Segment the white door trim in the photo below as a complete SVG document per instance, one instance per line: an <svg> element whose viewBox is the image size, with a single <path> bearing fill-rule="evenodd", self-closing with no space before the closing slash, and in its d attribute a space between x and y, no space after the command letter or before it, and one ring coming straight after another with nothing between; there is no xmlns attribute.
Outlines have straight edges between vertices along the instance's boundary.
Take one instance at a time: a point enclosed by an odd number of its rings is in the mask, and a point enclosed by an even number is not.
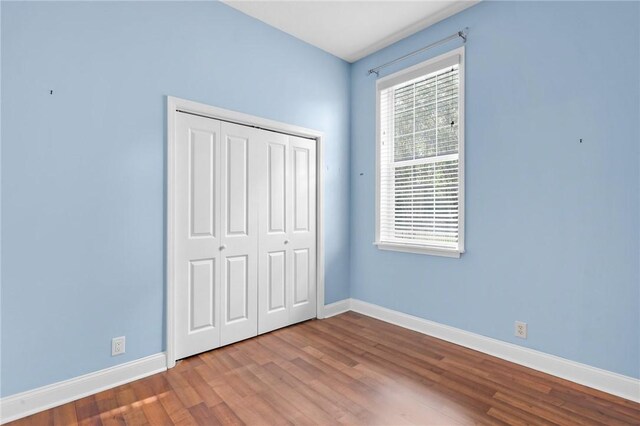
<svg viewBox="0 0 640 426"><path fill-rule="evenodd" d="M167 183L166 254L166 344L167 368L172 368L176 364L175 351L175 298L174 267L173 263L175 244L174 238L175 202L173 194L175 187L175 131L176 115L178 110L211 118L288 134L316 140L317 170L316 213L317 220L316 231L316 285L317 291L316 304L317 318L324 318L324 224L323 203L324 195L323 172L323 142L324 136L322 132L258 117L243 113L212 106L188 100L167 96Z"/></svg>

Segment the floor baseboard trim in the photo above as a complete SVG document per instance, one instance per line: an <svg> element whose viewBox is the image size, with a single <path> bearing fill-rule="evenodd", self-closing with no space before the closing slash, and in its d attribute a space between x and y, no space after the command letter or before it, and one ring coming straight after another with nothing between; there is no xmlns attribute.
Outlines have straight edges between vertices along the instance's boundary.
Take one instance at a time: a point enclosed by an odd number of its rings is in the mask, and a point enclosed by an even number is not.
<svg viewBox="0 0 640 426"><path fill-rule="evenodd" d="M163 352L119 365L28 391L6 397L0 399L0 425L11 421L79 399L86 396L161 372L166 370L166 356Z"/></svg>
<svg viewBox="0 0 640 426"><path fill-rule="evenodd" d="M450 342L558 377L640 403L640 380L524 347L480 335L382 307L356 299L348 299L340 302L340 309L336 308L334 315L343 312L344 305L348 304L349 310Z"/></svg>
<svg viewBox="0 0 640 426"><path fill-rule="evenodd" d="M324 318L328 318L348 311L351 309L351 299L344 299L324 306Z"/></svg>

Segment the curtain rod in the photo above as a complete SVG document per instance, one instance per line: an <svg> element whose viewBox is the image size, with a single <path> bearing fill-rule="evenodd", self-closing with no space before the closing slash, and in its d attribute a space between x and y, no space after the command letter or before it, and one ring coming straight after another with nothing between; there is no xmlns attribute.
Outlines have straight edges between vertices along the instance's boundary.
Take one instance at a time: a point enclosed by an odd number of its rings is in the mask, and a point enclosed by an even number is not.
<svg viewBox="0 0 640 426"><path fill-rule="evenodd" d="M419 49L409 53L396 59L371 69L369 69L367 75L375 74L379 77L379 70L420 53L432 48L438 46L447 42L461 37L466 44L468 27L466 28L438 41Z"/></svg>

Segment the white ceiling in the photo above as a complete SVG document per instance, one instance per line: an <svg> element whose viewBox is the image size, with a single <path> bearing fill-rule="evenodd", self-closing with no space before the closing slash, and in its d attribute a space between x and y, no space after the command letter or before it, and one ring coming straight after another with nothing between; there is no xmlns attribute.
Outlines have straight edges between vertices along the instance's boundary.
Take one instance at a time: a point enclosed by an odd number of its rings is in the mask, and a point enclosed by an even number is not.
<svg viewBox="0 0 640 426"><path fill-rule="evenodd" d="M429 0L416 1L394 0L355 0L332 1L306 0L287 1L275 0L222 0L228 5L240 11L349 62L353 62L475 4L480 0L433 1Z"/></svg>

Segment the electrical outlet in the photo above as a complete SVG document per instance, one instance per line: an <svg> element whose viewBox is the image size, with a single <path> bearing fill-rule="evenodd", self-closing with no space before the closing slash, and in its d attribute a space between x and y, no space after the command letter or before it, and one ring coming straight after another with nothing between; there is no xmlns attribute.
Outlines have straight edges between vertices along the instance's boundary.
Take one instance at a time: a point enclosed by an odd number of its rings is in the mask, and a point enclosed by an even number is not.
<svg viewBox="0 0 640 426"><path fill-rule="evenodd" d="M522 322L520 321L516 321L515 324L515 336L524 339L528 338L527 337L527 323Z"/></svg>
<svg viewBox="0 0 640 426"><path fill-rule="evenodd" d="M125 353L125 336L120 336L122 337L117 337L112 339L112 356L120 355Z"/></svg>

